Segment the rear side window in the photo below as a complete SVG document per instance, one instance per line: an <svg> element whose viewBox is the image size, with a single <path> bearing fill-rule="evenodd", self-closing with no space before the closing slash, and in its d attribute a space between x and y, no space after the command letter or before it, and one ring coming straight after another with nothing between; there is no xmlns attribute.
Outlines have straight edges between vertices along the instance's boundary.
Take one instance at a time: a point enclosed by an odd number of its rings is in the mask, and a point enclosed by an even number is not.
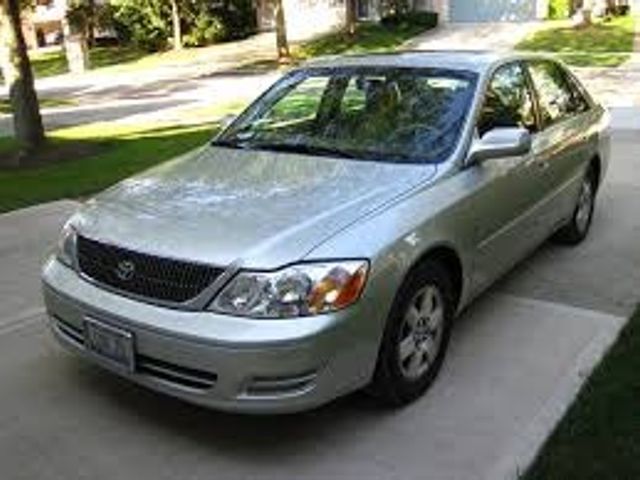
<svg viewBox="0 0 640 480"><path fill-rule="evenodd" d="M575 110L579 113L588 111L591 107L589 102L585 96L583 88L579 85L577 80L570 75L566 74L567 81L569 85L572 92L573 99L575 106Z"/></svg>
<svg viewBox="0 0 640 480"><path fill-rule="evenodd" d="M538 95L543 126L550 126L588 109L588 104L580 92L575 87L571 85L565 71L555 63L546 61L530 63L529 68L534 86Z"/></svg>
<svg viewBox="0 0 640 480"><path fill-rule="evenodd" d="M524 128L533 133L536 129L536 120L534 106L531 94L523 67L518 63L512 63L498 68L490 82L487 90L477 127L480 136L495 128L516 127Z"/></svg>

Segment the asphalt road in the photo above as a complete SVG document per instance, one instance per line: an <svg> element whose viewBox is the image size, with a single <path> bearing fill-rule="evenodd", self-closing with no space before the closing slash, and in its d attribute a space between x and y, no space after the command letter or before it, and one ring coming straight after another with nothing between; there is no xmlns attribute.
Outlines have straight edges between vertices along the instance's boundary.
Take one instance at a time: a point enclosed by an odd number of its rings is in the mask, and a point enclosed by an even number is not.
<svg viewBox="0 0 640 480"><path fill-rule="evenodd" d="M38 264L55 238L58 227L75 205L71 202L60 202L0 216L0 478L37 480L166 479L398 479L461 480L511 478L529 461L579 386L638 301L640 289L640 251L637 240L640 229L640 170L635 153L640 145L640 131L617 134L612 169L601 195L592 236L577 250L545 245L467 311L456 325L450 354L438 381L427 397L400 411L382 411L363 395L352 395L313 412L287 417L248 417L223 414L194 407L134 386L70 355L55 344L46 328L39 295Z"/></svg>

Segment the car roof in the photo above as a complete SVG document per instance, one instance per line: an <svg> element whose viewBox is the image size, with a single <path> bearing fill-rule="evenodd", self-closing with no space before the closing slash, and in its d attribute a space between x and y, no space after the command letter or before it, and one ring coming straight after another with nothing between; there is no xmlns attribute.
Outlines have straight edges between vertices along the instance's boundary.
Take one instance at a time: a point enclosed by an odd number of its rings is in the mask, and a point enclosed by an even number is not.
<svg viewBox="0 0 640 480"><path fill-rule="evenodd" d="M479 50L416 50L387 53L379 53L359 55L349 55L324 57L305 63L302 67L311 68L371 67L386 67L437 68L469 71L481 74L491 69L493 65L515 60L549 58L543 55Z"/></svg>

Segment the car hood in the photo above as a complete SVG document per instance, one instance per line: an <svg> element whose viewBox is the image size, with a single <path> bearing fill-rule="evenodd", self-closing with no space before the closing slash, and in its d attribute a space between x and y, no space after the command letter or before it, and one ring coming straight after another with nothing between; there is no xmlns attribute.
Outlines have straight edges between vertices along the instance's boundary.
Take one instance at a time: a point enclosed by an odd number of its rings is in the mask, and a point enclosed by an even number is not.
<svg viewBox="0 0 640 480"><path fill-rule="evenodd" d="M146 253L225 266L234 262L258 268L271 268L301 259L315 247L350 224L386 204L418 184L434 176L436 169L433 165L401 165L274 152L238 150L208 146L119 183L86 203L72 221L80 233L92 238Z"/></svg>

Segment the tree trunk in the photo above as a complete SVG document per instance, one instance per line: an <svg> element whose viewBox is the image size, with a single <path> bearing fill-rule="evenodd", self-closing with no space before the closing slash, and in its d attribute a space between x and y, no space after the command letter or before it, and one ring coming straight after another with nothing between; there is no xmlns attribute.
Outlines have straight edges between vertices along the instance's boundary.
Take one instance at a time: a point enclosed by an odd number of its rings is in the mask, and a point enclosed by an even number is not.
<svg viewBox="0 0 640 480"><path fill-rule="evenodd" d="M616 14L616 10L617 4L616 0L606 0L606 15L614 15Z"/></svg>
<svg viewBox="0 0 640 480"><path fill-rule="evenodd" d="M44 130L40 113L38 100L34 85L34 81L21 24L19 0L0 0L0 18L3 40L4 59L3 64L3 73L9 89L10 100L13 112L13 120L16 140L18 141L23 153L30 153L42 145L45 139Z"/></svg>
<svg viewBox="0 0 640 480"><path fill-rule="evenodd" d="M276 37L278 56L278 61L282 63L286 63L290 61L291 56L287 37L285 13L284 11L283 0L275 0L274 4L275 10L276 32Z"/></svg>
<svg viewBox="0 0 640 480"><path fill-rule="evenodd" d="M346 30L348 34L352 36L355 34L357 18L357 0L346 0Z"/></svg>
<svg viewBox="0 0 640 480"><path fill-rule="evenodd" d="M86 72L89 68L89 61L87 39L87 27L85 23L81 25L71 21L65 16L62 20L62 25L66 58L70 72L76 74Z"/></svg>
<svg viewBox="0 0 640 480"><path fill-rule="evenodd" d="M593 18L593 12L594 4L593 0L583 0L582 4L581 13L581 17L580 26L588 26L592 24Z"/></svg>
<svg viewBox="0 0 640 480"><path fill-rule="evenodd" d="M182 37L181 28L180 15L178 3L178 0L171 0L172 16L173 42L173 47L176 51L182 49Z"/></svg>
<svg viewBox="0 0 640 480"><path fill-rule="evenodd" d="M86 32L85 36L87 40L88 47L93 48L95 45L95 32L96 24L95 20L97 15L97 10L95 0L88 0L88 15L87 19Z"/></svg>

